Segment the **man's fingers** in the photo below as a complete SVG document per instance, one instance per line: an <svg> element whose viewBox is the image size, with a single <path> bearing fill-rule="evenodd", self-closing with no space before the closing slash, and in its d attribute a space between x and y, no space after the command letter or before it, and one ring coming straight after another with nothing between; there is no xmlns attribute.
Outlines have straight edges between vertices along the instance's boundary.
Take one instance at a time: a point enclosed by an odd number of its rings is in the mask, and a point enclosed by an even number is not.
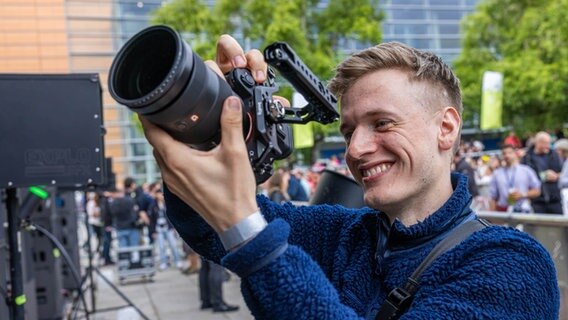
<svg viewBox="0 0 568 320"><path fill-rule="evenodd" d="M165 131L141 116L139 116L140 121L141 121L145 136L149 143L153 146L155 151L159 153L163 157L168 158L168 155L177 153L184 148L193 151L182 143L178 141L173 138Z"/></svg>
<svg viewBox="0 0 568 320"><path fill-rule="evenodd" d="M245 68L247 65L246 58L243 50L235 39L228 35L222 35L219 39L217 43L217 52L216 61L220 68L223 74L226 73L235 68Z"/></svg>
<svg viewBox="0 0 568 320"><path fill-rule="evenodd" d="M242 108L240 99L232 96L227 98L224 104L221 116L221 143L224 149L231 149L233 150L241 148L245 149L242 125Z"/></svg>
<svg viewBox="0 0 568 320"><path fill-rule="evenodd" d="M215 61L210 60L206 60L208 61L203 62L216 73L223 79L225 79L223 73Z"/></svg>
<svg viewBox="0 0 568 320"><path fill-rule="evenodd" d="M246 54L246 57L249 70L250 69L254 79L258 82L263 82L266 80L267 68L267 64L264 59L263 55L258 49L253 49Z"/></svg>
<svg viewBox="0 0 568 320"><path fill-rule="evenodd" d="M284 107L290 107L291 105L288 99L287 99L283 97L274 95L273 98L275 100L277 100L281 102Z"/></svg>

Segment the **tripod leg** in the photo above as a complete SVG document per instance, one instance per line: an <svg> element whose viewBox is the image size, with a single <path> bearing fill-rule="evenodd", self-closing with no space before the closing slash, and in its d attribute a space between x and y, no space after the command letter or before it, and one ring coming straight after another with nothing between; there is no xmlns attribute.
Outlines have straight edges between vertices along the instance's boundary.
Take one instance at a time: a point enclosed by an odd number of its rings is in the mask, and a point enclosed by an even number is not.
<svg viewBox="0 0 568 320"><path fill-rule="evenodd" d="M129 306L133 307L140 315L143 319L148 320L150 319L127 297L109 280L102 274L98 268L93 268L94 272L95 270L99 276L117 293L123 300L127 302Z"/></svg>

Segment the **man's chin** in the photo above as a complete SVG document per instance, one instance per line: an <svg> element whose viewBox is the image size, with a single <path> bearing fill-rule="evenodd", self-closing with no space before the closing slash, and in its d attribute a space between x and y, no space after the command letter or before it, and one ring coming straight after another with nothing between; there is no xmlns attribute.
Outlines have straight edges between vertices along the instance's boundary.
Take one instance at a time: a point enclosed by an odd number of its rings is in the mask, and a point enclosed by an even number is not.
<svg viewBox="0 0 568 320"><path fill-rule="evenodd" d="M364 196L364 201L367 206L376 210L383 211L388 207L386 199L383 199L374 194L370 194L366 192Z"/></svg>

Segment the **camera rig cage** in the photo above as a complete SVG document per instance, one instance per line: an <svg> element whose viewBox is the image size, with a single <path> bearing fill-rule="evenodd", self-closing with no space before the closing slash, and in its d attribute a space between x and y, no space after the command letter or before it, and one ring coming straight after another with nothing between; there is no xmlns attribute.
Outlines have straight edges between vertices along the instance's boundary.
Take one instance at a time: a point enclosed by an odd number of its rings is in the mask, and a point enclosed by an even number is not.
<svg viewBox="0 0 568 320"><path fill-rule="evenodd" d="M248 154L257 183L261 183L267 180L273 173L273 161L283 159L290 155L293 149L292 133L289 124L305 124L311 121L328 124L338 119L340 114L336 111L337 99L303 62L287 43L281 42L275 42L264 49L264 59L269 65L266 82L262 83L256 83L248 69L235 69L225 75L227 81L235 93L242 99L245 125L244 130ZM271 67L277 70L309 103L305 106L300 108L284 107L279 100L273 98L273 94L279 88L275 80L275 73Z"/></svg>

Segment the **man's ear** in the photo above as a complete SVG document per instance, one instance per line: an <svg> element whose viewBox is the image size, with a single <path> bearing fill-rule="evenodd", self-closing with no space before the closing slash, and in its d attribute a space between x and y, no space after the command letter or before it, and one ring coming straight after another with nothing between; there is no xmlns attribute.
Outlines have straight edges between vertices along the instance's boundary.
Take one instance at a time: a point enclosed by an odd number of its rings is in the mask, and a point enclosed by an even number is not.
<svg viewBox="0 0 568 320"><path fill-rule="evenodd" d="M453 107L445 107L442 111L442 119L441 119L438 137L438 145L441 150L447 150L452 149L455 143L459 137L461 125L461 118L457 110Z"/></svg>

